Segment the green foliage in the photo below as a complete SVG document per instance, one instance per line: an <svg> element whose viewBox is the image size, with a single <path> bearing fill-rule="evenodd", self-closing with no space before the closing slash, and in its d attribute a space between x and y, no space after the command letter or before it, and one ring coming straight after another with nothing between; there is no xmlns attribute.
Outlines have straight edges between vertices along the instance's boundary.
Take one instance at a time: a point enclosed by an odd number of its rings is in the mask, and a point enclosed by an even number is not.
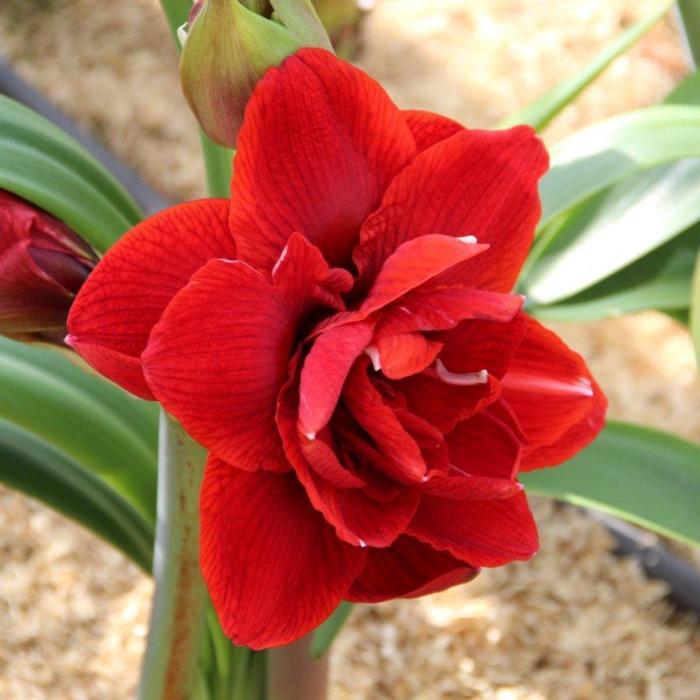
<svg viewBox="0 0 700 700"><path fill-rule="evenodd" d="M329 618L316 629L313 635L310 651L312 658L319 659L326 654L352 611L352 604L343 600Z"/></svg>
<svg viewBox="0 0 700 700"><path fill-rule="evenodd" d="M680 160L641 171L596 195L572 211L555 232L544 238L537 251L537 259L529 266L522 284L524 292L534 304L551 304L587 289L624 269L690 228L700 219L700 158ZM649 299L650 306L655 305L655 299Z"/></svg>
<svg viewBox="0 0 700 700"><path fill-rule="evenodd" d="M668 104L627 113L598 123L573 134L552 149L552 168L542 181L543 217L538 236L521 275L519 287L528 296L529 311L542 318L561 320L589 320L652 308L678 312L688 308L694 251L698 244L697 222L700 218L700 107L675 104ZM695 77L668 98L691 100L697 88Z"/></svg>
<svg viewBox="0 0 700 700"><path fill-rule="evenodd" d="M140 220L141 212L130 196L112 175L78 143L47 120L11 99L0 96L0 188L16 193L46 210L63 221L99 252L103 252L129 228Z"/></svg>
<svg viewBox="0 0 700 700"><path fill-rule="evenodd" d="M90 372L86 372L58 353L24 345L0 337L0 418L34 435L47 443L112 488L138 511L147 523L154 524L155 518L157 439L157 408L124 392L117 386Z"/></svg>
<svg viewBox="0 0 700 700"><path fill-rule="evenodd" d="M683 30L689 51L693 60L696 65L700 62L700 0L678 0L678 8Z"/></svg>
<svg viewBox="0 0 700 700"><path fill-rule="evenodd" d="M0 420L0 481L42 501L56 510L75 520L112 544L146 571L150 571L153 536L153 527L135 508L114 489L70 457L34 435L4 420Z"/></svg>
<svg viewBox="0 0 700 700"><path fill-rule="evenodd" d="M697 248L697 255L694 270L692 274L692 284L691 301L689 323L698 367L700 370L700 244Z"/></svg>
<svg viewBox="0 0 700 700"><path fill-rule="evenodd" d="M581 292L550 305L532 305L530 311L541 320L564 321L586 321L604 317L615 317L644 310L653 307L666 313L680 312L687 308L694 263L700 244L700 225L696 224L692 228L638 260Z"/></svg>
<svg viewBox="0 0 700 700"><path fill-rule="evenodd" d="M700 72L695 71L680 82L666 97L664 101L665 104L672 104L691 105L696 106L700 105Z"/></svg>
<svg viewBox="0 0 700 700"><path fill-rule="evenodd" d="M700 446L671 435L648 428L623 423L611 422L592 445L562 467L541 470L520 475L529 493L551 497L610 513L664 535L695 545L700 545L700 509L697 504L700 491Z"/></svg>

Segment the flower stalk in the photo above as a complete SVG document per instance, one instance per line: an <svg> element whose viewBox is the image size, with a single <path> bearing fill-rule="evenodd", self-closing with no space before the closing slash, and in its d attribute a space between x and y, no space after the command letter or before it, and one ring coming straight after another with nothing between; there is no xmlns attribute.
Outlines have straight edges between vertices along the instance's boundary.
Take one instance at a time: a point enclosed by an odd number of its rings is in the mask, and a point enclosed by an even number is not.
<svg viewBox="0 0 700 700"><path fill-rule="evenodd" d="M316 661L312 660L311 648L313 633L287 646L272 649L268 650L267 669L267 685L268 691L267 700L325 700L327 695L328 675L328 655Z"/></svg>
<svg viewBox="0 0 700 700"><path fill-rule="evenodd" d="M197 677L197 657L204 625L207 596L199 565L199 493L205 459L205 451L187 435L177 422L162 411L160 420L157 520L153 573L156 585L139 692L139 700L190 700Z"/></svg>

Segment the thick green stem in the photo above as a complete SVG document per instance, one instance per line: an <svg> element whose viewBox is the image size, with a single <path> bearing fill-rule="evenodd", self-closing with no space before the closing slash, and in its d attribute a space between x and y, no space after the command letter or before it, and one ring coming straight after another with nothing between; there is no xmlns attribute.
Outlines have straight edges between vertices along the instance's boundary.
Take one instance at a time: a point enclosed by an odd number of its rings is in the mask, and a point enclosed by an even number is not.
<svg viewBox="0 0 700 700"><path fill-rule="evenodd" d="M205 165L207 181L207 188L209 196L226 198L230 197L230 184L232 172L233 151L225 148L214 143L202 132L200 132L201 149Z"/></svg>
<svg viewBox="0 0 700 700"><path fill-rule="evenodd" d="M700 0L679 0L678 7L683 32L690 55L695 66L700 65Z"/></svg>
<svg viewBox="0 0 700 700"><path fill-rule="evenodd" d="M324 700L327 696L328 674L328 659L327 655L320 660L312 661L311 650L312 635L309 635L288 646L271 649L267 652L267 700Z"/></svg>
<svg viewBox="0 0 700 700"><path fill-rule="evenodd" d="M199 560L199 493L205 458L205 451L188 436L177 422L162 412L160 426L158 481L157 521L153 572L156 586L153 601L147 646L143 664L139 693L140 700L191 700L197 677L197 663L207 601L206 589L200 573Z"/></svg>

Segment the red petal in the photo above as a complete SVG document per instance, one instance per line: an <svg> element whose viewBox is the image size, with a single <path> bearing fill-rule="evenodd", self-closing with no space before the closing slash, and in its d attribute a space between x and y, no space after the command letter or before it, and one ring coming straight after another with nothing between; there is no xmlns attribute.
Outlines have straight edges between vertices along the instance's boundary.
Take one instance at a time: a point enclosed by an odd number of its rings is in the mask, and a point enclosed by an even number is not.
<svg viewBox="0 0 700 700"><path fill-rule="evenodd" d="M487 383L468 386L456 386L445 383L432 374L428 374L429 370L418 375L414 375L406 379L395 381L394 386L406 399L410 411L429 422L444 433L448 433L461 421L467 419L498 399L500 392L500 381L489 375Z"/></svg>
<svg viewBox="0 0 700 700"><path fill-rule="evenodd" d="M489 408L470 418L459 423L453 431L446 436L450 461L459 471L474 475L511 480L517 475L523 442L518 433L518 426L505 423L501 416L495 415Z"/></svg>
<svg viewBox="0 0 700 700"><path fill-rule="evenodd" d="M471 373L486 369L490 375L500 378L508 371L526 330L526 321L524 315L518 315L508 323L476 320L463 322L457 328L441 335L440 339L444 341L444 348L440 355L440 359L449 371L456 373Z"/></svg>
<svg viewBox="0 0 700 700"><path fill-rule="evenodd" d="M334 411L350 369L357 358L371 341L373 325L367 321L336 327L322 333L315 341L304 363L300 378L299 427L306 436L315 436L329 421Z"/></svg>
<svg viewBox="0 0 700 700"><path fill-rule="evenodd" d="M316 306L323 304L339 310L345 310L345 305L339 293L350 291L354 279L347 270L336 268L331 269L325 260L320 250L299 233L294 233L289 239L272 271L273 284L300 315L308 312Z"/></svg>
<svg viewBox="0 0 700 700"><path fill-rule="evenodd" d="M396 542L386 549L369 548L367 562L361 574L351 587L346 599L360 603L375 603L401 597L412 598L440 591L473 579L478 573L478 569L458 560L446 552L439 551L411 537L401 536Z"/></svg>
<svg viewBox="0 0 700 700"><path fill-rule="evenodd" d="M367 362L358 362L353 366L343 393L343 402L359 425L371 438L377 450L385 459L382 463L383 468L387 470L387 476L405 484L420 483L425 475L426 466L417 443L402 426L391 407L384 403L381 395L372 384L367 374Z"/></svg>
<svg viewBox="0 0 700 700"><path fill-rule="evenodd" d="M75 295L94 266L95 261L89 248L65 224L28 202L0 188L0 332L11 337L30 338L35 334L57 336L56 340L62 340L61 335L65 335L66 318Z"/></svg>
<svg viewBox="0 0 700 700"><path fill-rule="evenodd" d="M234 643L257 649L279 646L293 641L308 633L324 620L345 596L351 583L362 569L366 556L364 551L340 542L320 515L311 508L301 487L292 474L252 473L239 470L214 457L209 457L201 495L201 567L214 605L225 633Z"/></svg>
<svg viewBox="0 0 700 700"><path fill-rule="evenodd" d="M300 441L306 439L298 433L296 423L296 408L298 397L292 378L282 390L278 404L277 421L287 457L294 467L297 476L303 485L311 503L334 528L337 536L344 541L357 546L388 546L405 530L416 511L420 497L418 490L409 488L393 488L391 492L387 491L382 501L373 499L365 489L339 487L330 481L325 480L316 470L311 468L303 453Z"/></svg>
<svg viewBox="0 0 700 700"><path fill-rule="evenodd" d="M433 363L443 347L442 343L426 339L422 333L406 333L387 336L376 340L376 349L380 360L382 374L391 379L400 379L420 372Z"/></svg>
<svg viewBox="0 0 700 700"><path fill-rule="evenodd" d="M511 498L499 500L475 501L463 501L425 495L407 533L438 549L445 550L460 560L468 561L475 566L499 566L515 560L526 560L536 553L538 546L536 525L529 510L525 496L522 492Z"/></svg>
<svg viewBox="0 0 700 700"><path fill-rule="evenodd" d="M167 410L179 419L190 434L217 455L241 468L282 470L289 468L284 457L274 418L278 393L287 376L288 359L295 332L294 314L281 296L262 275L244 263L212 260L195 274L189 284L177 294L152 332L143 360L147 380L155 395Z"/></svg>
<svg viewBox="0 0 700 700"><path fill-rule="evenodd" d="M422 152L391 184L382 201L382 206L365 221L361 233L361 242L353 257L364 280L370 280L377 275L384 260L405 241L430 234L457 236L474 235L478 242L492 246L478 260L459 266L459 273L451 276L470 286L504 292L511 290L530 246L541 209L536 184L547 168L548 158L543 146L530 127L518 127L505 131L463 130Z"/></svg>
<svg viewBox="0 0 700 700"><path fill-rule="evenodd" d="M529 471L540 468L561 464L572 457L592 442L605 424L605 416L607 409L607 400L597 383L593 380L594 399L592 408L586 417L567 431L554 443L534 448L531 452L526 453L521 463L521 471Z"/></svg>
<svg viewBox="0 0 700 700"><path fill-rule="evenodd" d="M416 110L403 110L401 113L413 135L419 152L424 150L464 129L462 125L446 117L426 111Z"/></svg>
<svg viewBox="0 0 700 700"><path fill-rule="evenodd" d="M232 191L231 227L237 238L241 258L262 269L271 269L292 232L299 231L320 248L327 260L334 265L346 263L357 240L359 228L368 214L377 207L389 182L415 156L415 142L400 113L380 86L363 72L322 50L304 49L286 60L280 68L270 69L256 89L247 107L245 121L239 136Z"/></svg>
<svg viewBox="0 0 700 700"><path fill-rule="evenodd" d="M453 237L441 235L427 235L403 242L385 261L359 311L368 314L383 307L443 272L466 260L483 253L488 247L465 242Z"/></svg>
<svg viewBox="0 0 700 700"><path fill-rule="evenodd" d="M443 434L428 421L404 409L398 408L394 409L396 416L407 431L421 447L435 449L439 447L444 440Z"/></svg>
<svg viewBox="0 0 700 700"><path fill-rule="evenodd" d="M415 331L439 331L453 328L462 320L474 319L500 321L511 321L523 306L523 296L496 293L459 286L446 287L437 285L433 279L402 295L399 299L383 308L378 316L375 338ZM343 311L325 319L316 326L310 336L316 336L328 329L365 318L369 313L357 311Z"/></svg>
<svg viewBox="0 0 700 700"><path fill-rule="evenodd" d="M314 471L322 478L334 486L341 488L359 488L365 486L365 482L342 465L330 445L320 438L312 440L301 440L301 449L304 456Z"/></svg>
<svg viewBox="0 0 700 700"><path fill-rule="evenodd" d="M449 499L478 501L495 500L512 497L523 490L523 486L516 481L505 479L461 474L453 470L450 474L439 473L429 474L429 479L424 485L424 493Z"/></svg>
<svg viewBox="0 0 700 700"><path fill-rule="evenodd" d="M403 333L417 330L428 331L438 331L453 328L461 321L475 319L506 322L511 320L521 309L523 302L522 297L462 287L450 287L434 288L431 282L403 296L400 301L386 309L382 314L376 330L376 336Z"/></svg>
<svg viewBox="0 0 700 700"><path fill-rule="evenodd" d="M523 460L522 468L526 470L555 464L571 457L595 438L604 425L604 416L607 403L600 389L593 379L582 357L568 348L560 338L533 319L527 318L526 335L519 346L510 369L503 379L503 397L514 412L531 445Z"/></svg>
<svg viewBox="0 0 700 700"><path fill-rule="evenodd" d="M127 233L106 255L87 280L72 306L68 321L69 342L96 370L137 395L152 399L152 392L145 382L139 358L147 343L151 330L175 294L187 283L194 272L211 258L236 258L236 247L228 226L229 200L210 199L192 202L168 209L146 220Z"/></svg>

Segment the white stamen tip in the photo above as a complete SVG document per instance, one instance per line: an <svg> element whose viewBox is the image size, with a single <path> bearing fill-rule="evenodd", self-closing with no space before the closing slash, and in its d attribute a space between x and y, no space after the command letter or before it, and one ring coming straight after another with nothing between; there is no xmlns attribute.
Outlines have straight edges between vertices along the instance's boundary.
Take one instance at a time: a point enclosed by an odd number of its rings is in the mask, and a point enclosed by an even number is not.
<svg viewBox="0 0 700 700"><path fill-rule="evenodd" d="M381 364L381 360L378 348L375 346L369 346L363 351L370 359L372 363L373 367L375 371L380 371L382 366Z"/></svg>
<svg viewBox="0 0 700 700"><path fill-rule="evenodd" d="M466 235L468 236L458 237L457 241L458 240L466 244L476 244L477 240L476 236L470 235Z"/></svg>
<svg viewBox="0 0 700 700"><path fill-rule="evenodd" d="M469 373L455 373L448 370L440 359L436 359L435 366L439 379L448 384L460 386L468 386L488 383L488 372L485 368L477 372Z"/></svg>
<svg viewBox="0 0 700 700"><path fill-rule="evenodd" d="M316 432L310 431L312 432L309 432L305 433L306 438L311 441L315 440L316 436Z"/></svg>
<svg viewBox="0 0 700 700"><path fill-rule="evenodd" d="M288 244L283 249L278 259L273 267L272 272L273 277L279 268L279 267L286 257L288 253Z"/></svg>
<svg viewBox="0 0 700 700"><path fill-rule="evenodd" d="M360 539L359 540L359 544L361 548L365 548L367 547L367 543L364 540Z"/></svg>

